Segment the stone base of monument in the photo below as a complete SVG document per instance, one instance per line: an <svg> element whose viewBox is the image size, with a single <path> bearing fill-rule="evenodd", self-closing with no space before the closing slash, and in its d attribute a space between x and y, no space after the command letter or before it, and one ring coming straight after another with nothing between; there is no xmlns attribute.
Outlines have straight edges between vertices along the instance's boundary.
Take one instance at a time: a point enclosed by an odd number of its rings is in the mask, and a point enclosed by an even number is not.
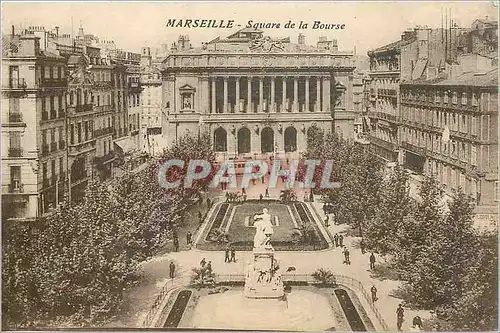
<svg viewBox="0 0 500 333"><path fill-rule="evenodd" d="M255 248L253 252L254 259L248 263L245 274L245 280L244 295L249 298L280 298L284 296L284 288L279 271L279 266L277 261L274 257L274 250L270 244L259 248Z"/></svg>

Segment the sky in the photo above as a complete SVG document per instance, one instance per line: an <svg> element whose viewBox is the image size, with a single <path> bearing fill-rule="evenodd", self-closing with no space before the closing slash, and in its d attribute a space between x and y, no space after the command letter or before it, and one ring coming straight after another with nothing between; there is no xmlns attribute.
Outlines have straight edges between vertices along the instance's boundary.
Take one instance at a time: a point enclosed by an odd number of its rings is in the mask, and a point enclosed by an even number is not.
<svg viewBox="0 0 500 333"><path fill-rule="evenodd" d="M307 44L315 45L320 36L338 40L339 51L352 51L356 47L356 54L366 55L367 51L398 40L404 30L420 25L436 28L441 27L442 14L449 8L453 20L463 27L469 27L474 19L487 17L498 21L498 9L493 2L332 2L189 2L181 3L153 2L27 2L2 2L2 33L10 33L12 25L27 27L31 25L43 26L49 29L60 26L60 33L77 33L79 26L83 26L85 33L95 34L102 39L114 40L118 48L133 52L140 52L142 46L158 46L162 43L172 44L181 35L189 35L192 45L196 47L218 36L223 38L243 27L251 20L255 23L280 23L280 28L263 29L265 34L274 37L289 37L296 43L299 32L305 35ZM234 20L234 25L241 25L232 29L220 28L179 28L165 27L169 19L181 19ZM325 23L345 24L345 30L311 29L314 21ZM302 21L309 24L306 29L298 29L298 24ZM289 20L296 24L295 28L283 27Z"/></svg>

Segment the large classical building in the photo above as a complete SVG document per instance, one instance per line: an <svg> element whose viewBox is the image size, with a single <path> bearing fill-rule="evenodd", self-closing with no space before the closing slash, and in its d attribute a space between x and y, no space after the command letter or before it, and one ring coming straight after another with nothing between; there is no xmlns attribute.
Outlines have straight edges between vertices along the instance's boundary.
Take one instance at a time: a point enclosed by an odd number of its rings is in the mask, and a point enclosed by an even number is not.
<svg viewBox="0 0 500 333"><path fill-rule="evenodd" d="M164 115L162 132L169 144L186 134L197 135L208 130L210 134L214 149L222 156L232 158L256 157L262 154L277 154L282 157L306 150L306 133L313 124L327 131L335 130L347 138L353 138L354 127L353 92L353 78L354 64L351 52L338 52L336 40L329 41L324 38L320 39L315 47L307 45L302 34L298 38L298 43L291 43L289 38L275 39L264 36L262 31L253 29L243 29L223 39L219 37L197 48L192 47L187 36L181 36L164 61L162 74Z"/></svg>

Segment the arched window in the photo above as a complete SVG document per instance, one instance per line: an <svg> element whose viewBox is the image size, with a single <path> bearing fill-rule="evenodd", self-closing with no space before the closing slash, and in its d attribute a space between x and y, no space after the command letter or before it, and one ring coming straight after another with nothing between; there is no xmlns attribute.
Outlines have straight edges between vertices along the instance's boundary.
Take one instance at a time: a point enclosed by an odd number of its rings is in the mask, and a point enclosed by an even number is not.
<svg viewBox="0 0 500 333"><path fill-rule="evenodd" d="M227 150L227 132L221 127L220 127L214 131L214 150L217 152L226 152Z"/></svg>

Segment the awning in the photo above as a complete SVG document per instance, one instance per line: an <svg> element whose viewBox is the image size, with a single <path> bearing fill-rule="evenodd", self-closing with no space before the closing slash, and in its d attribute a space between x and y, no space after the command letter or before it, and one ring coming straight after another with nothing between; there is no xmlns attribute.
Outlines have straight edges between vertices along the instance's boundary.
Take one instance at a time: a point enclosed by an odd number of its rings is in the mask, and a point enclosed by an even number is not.
<svg viewBox="0 0 500 333"><path fill-rule="evenodd" d="M131 138L127 137L126 138L122 138L117 140L114 142L116 146L117 146L121 153L125 154L129 154L135 151L137 148Z"/></svg>

